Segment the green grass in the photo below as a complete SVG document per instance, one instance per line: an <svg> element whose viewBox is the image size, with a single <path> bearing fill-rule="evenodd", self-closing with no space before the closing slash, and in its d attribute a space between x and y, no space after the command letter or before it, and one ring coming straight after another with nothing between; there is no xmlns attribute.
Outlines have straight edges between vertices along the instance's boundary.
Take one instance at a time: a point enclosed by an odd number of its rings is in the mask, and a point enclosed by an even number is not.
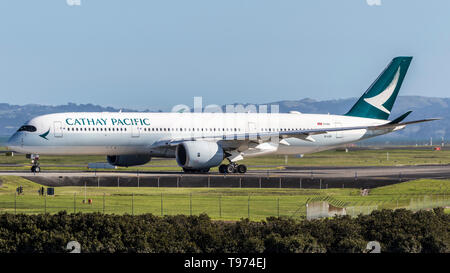
<svg viewBox="0 0 450 273"><path fill-rule="evenodd" d="M440 164L450 164L450 150L434 151L431 147L427 150L397 149L386 150L382 149L376 150L364 150L344 152L345 151L327 151L311 154L307 154L302 158L297 158L292 156L288 156L287 165L284 156L271 156L251 158L238 162L247 165L252 169L258 169L258 166L269 166L269 168L276 168L282 166L384 166L407 165ZM86 165L91 162L106 162L105 156L41 156L40 161L42 168L46 170L88 170ZM130 171L134 172L138 170L143 171L181 171L174 159L158 159L150 162L146 165L126 168L120 167L112 171ZM32 163L23 155L17 154L13 156L7 156L3 154L0 157L0 170L28 170ZM2 166L2 164L9 164L26 165L24 166ZM81 165L86 167L72 166L74 165ZM217 168L212 168L212 171L217 171Z"/></svg>
<svg viewBox="0 0 450 273"><path fill-rule="evenodd" d="M429 150L397 149L386 150L382 149L376 150L361 150L345 152L333 150L310 154L305 154L303 158L289 157L286 165L285 156L258 157L244 160L239 163L251 165L270 165L303 166L384 166L407 165L436 164L450 164L450 150L433 151L430 147Z"/></svg>
<svg viewBox="0 0 450 273"><path fill-rule="evenodd" d="M118 214L131 213L137 214L150 213L161 216L161 194L162 196L162 215L188 214L194 214L207 213L212 219L229 220L236 220L249 217L253 220L260 220L270 216L304 217L306 213L305 203L309 200L331 198L332 202L345 204L348 213L354 215L360 212L366 213L375 208L388 208L393 209L401 207L413 209L430 208L438 206L449 206L450 180L440 180L422 179L373 189L368 196L361 196L358 189L283 189L215 188L176 188L96 187L86 187L86 199L93 199L93 205L83 204L85 187L55 187L56 196L40 197L37 192L41 186L23 178L11 176L0 176L3 185L0 189L0 212L21 213L55 213L62 210L69 212L101 212ZM21 184L24 189L24 195L15 196L14 191Z"/></svg>

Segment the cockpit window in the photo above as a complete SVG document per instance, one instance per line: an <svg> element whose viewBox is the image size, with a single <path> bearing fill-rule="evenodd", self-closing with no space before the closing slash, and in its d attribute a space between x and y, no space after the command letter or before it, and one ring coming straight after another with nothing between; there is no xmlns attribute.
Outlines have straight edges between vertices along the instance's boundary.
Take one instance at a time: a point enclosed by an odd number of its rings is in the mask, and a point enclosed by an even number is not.
<svg viewBox="0 0 450 273"><path fill-rule="evenodd" d="M21 126L18 130L18 132L21 131L34 132L36 131L36 127L31 125L25 125Z"/></svg>

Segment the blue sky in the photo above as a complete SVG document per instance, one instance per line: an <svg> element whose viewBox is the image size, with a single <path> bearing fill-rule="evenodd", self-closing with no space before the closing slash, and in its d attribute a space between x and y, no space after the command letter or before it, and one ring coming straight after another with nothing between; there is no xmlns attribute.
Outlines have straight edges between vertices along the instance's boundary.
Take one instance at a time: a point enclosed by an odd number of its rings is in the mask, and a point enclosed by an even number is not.
<svg viewBox="0 0 450 273"><path fill-rule="evenodd" d="M80 0L81 6L69 6L66 0L30 1L12 1L0 0L0 78L1 102L20 104L34 103L55 105L70 102L139 109L152 108L170 110L173 105L182 104L193 105L193 96L203 96L203 104L264 103L282 100L295 100L307 97L320 100L359 97L394 56L402 55L415 56L400 94L449 97L450 55L450 0L381 0L381 6L369 6L365 0L291 0L171 0L149 1Z"/></svg>

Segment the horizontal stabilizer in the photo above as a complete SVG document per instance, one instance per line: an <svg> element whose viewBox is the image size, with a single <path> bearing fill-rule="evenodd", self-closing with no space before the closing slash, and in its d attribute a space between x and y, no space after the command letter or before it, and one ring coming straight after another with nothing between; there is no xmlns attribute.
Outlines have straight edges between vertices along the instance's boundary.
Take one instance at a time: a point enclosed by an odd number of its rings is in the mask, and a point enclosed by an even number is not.
<svg viewBox="0 0 450 273"><path fill-rule="evenodd" d="M369 129L381 129L394 128L398 126L402 126L419 123L432 121L439 120L441 120L438 118L430 118L432 119L427 119L412 121L400 123L390 123L383 125L375 126L367 128Z"/></svg>
<svg viewBox="0 0 450 273"><path fill-rule="evenodd" d="M393 120L388 124L395 124L400 122L406 118L412 111L408 111L408 112Z"/></svg>

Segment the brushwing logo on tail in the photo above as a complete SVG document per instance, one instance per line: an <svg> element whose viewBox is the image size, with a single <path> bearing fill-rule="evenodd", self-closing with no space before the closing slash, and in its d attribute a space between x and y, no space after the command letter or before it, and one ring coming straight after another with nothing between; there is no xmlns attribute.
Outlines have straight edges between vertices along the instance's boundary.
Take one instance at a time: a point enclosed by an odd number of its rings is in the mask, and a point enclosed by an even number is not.
<svg viewBox="0 0 450 273"><path fill-rule="evenodd" d="M394 92L398 82L400 74L400 67L399 67L392 81L389 85L384 91L377 95L373 97L369 98L364 98L364 102L365 101L380 110L390 115L390 111L386 109L383 105L391 97Z"/></svg>

